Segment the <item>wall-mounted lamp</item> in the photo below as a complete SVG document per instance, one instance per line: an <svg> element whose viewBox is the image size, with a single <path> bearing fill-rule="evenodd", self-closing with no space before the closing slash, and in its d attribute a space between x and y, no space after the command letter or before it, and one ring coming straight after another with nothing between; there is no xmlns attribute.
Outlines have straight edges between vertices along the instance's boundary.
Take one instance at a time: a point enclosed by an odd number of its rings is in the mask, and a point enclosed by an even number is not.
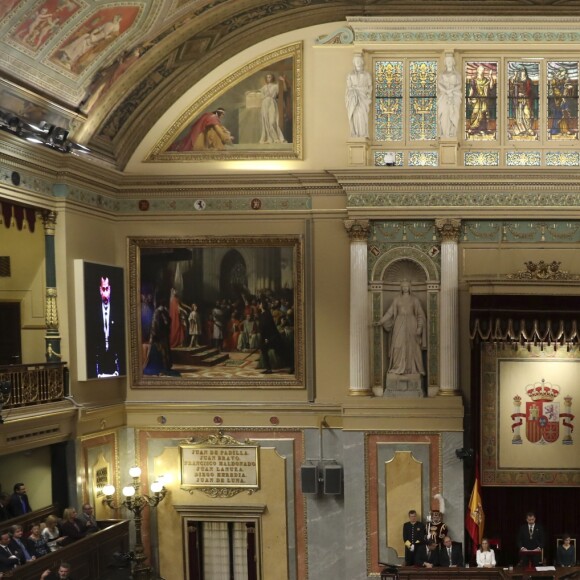
<svg viewBox="0 0 580 580"><path fill-rule="evenodd" d="M142 472L140 467L134 466L129 469L129 474L133 481L131 485L125 486L122 490L124 500L119 504L115 504L113 497L116 489L110 484L105 485L103 489L105 496L103 503L114 510L125 506L133 515L135 527L135 548L133 560L134 564L132 572L132 577L137 580L149 580L152 576L152 568L145 563L147 558L144 552L141 526L143 510L147 507L154 508L165 498L167 491L164 485L164 481L160 478L149 486L152 495L140 494L141 485L140 478Z"/></svg>

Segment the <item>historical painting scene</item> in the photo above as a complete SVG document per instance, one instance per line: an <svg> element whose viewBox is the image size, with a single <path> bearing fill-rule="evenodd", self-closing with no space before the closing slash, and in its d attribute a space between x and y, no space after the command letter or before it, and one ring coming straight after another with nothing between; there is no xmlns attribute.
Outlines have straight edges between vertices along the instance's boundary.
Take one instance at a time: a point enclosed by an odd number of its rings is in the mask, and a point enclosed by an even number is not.
<svg viewBox="0 0 580 580"><path fill-rule="evenodd" d="M136 288L131 288L132 312L136 310L138 325L133 322L133 346L140 354L140 368L134 370L144 387L162 379L178 386L238 387L300 386L303 364L300 338L302 334L301 241L299 237L267 238L199 238L174 241L167 239L146 240L134 239L130 241L130 261L135 272Z"/></svg>
<svg viewBox="0 0 580 580"><path fill-rule="evenodd" d="M466 81L465 94L465 140L482 141L495 140L497 136L497 76L498 62L465 62L465 77Z"/></svg>
<svg viewBox="0 0 580 580"><path fill-rule="evenodd" d="M293 158L300 154L300 83L298 78L300 69L300 45L292 45L275 52L276 59L268 55L257 60L231 75L193 104L154 150L151 158L175 161L176 159L218 159L237 158L240 153L246 152L278 158Z"/></svg>

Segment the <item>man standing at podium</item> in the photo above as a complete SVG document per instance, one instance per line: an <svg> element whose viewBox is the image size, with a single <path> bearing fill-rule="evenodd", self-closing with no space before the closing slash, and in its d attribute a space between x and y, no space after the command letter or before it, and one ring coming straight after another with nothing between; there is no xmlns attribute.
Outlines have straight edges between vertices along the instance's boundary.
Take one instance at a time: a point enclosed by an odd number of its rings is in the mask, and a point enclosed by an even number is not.
<svg viewBox="0 0 580 580"><path fill-rule="evenodd" d="M526 523L521 526L519 530L517 541L521 559L523 564L530 564L537 567L540 563L545 542L545 533L542 526L536 523L536 518L534 512L528 512L526 515ZM535 551L532 553L528 552Z"/></svg>
<svg viewBox="0 0 580 580"><path fill-rule="evenodd" d="M425 543L426 530L424 524L418 520L417 512L413 510L408 511L409 521L403 525L403 538L405 546L405 564L408 566L412 566L415 561L415 553L416 548Z"/></svg>

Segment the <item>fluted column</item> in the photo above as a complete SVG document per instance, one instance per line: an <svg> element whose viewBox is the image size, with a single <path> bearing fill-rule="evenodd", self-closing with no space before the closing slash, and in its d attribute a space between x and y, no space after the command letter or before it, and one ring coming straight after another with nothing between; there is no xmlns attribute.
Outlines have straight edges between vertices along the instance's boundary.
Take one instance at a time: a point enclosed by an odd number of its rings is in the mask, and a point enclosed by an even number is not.
<svg viewBox="0 0 580 580"><path fill-rule="evenodd" d="M368 300L367 241L370 227L369 220L348 220L343 222L350 239L350 377L349 395L354 396L371 396L370 375L369 334L368 327L369 323Z"/></svg>
<svg viewBox="0 0 580 580"><path fill-rule="evenodd" d="M57 213L52 211L46 211L42 213L42 218L45 234L45 265L46 281L45 314L46 333L45 338L45 354L47 362L60 362L61 358L61 339L59 331L59 326L57 304L56 269L55 248L55 233Z"/></svg>
<svg viewBox="0 0 580 580"><path fill-rule="evenodd" d="M459 384L459 310L458 287L458 241L460 233L461 219L436 219L435 224L441 239L441 290L439 314L440 384L439 395L460 395Z"/></svg>

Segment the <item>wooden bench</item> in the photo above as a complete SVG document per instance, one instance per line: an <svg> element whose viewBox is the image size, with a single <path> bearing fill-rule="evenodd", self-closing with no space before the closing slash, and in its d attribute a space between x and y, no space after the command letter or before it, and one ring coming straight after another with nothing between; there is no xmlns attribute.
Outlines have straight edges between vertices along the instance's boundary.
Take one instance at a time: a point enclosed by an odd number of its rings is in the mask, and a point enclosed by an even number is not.
<svg viewBox="0 0 580 580"><path fill-rule="evenodd" d="M105 578L116 553L118 554L127 553L129 549L129 520L109 520L99 522L104 528L99 531L15 569L11 572L5 572L3 578L9 578L15 580L39 580L42 572L48 568L57 570L61 562L67 562L71 564L71 576L76 580L101 580Z"/></svg>

